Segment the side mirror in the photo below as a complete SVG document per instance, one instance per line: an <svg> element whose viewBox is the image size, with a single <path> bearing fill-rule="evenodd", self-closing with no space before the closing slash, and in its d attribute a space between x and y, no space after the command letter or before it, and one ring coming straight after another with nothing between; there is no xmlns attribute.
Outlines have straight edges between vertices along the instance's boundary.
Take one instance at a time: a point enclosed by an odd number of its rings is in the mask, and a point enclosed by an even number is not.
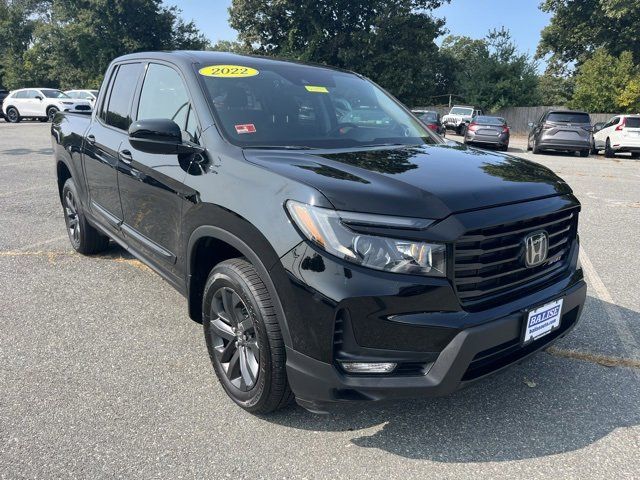
<svg viewBox="0 0 640 480"><path fill-rule="evenodd" d="M533 122L528 122L528 124L527 124L529 128L533 128L534 124Z"/></svg>
<svg viewBox="0 0 640 480"><path fill-rule="evenodd" d="M128 132L130 142L134 149L147 153L158 154L178 154L201 153L205 150L201 147L189 142L183 142L181 129L174 121L167 119L147 119L134 122L130 125Z"/></svg>

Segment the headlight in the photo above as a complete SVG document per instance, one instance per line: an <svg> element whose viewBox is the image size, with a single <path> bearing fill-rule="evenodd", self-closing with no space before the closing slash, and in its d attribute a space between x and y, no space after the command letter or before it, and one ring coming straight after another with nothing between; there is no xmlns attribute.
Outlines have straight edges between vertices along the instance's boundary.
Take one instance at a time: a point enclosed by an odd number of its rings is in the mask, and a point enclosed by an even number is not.
<svg viewBox="0 0 640 480"><path fill-rule="evenodd" d="M444 277L446 273L446 245L377 236L357 233L350 229L348 225L372 226L419 230L434 222L430 220L336 211L289 200L285 205L295 223L306 237L329 253L343 259L369 268L398 273Z"/></svg>

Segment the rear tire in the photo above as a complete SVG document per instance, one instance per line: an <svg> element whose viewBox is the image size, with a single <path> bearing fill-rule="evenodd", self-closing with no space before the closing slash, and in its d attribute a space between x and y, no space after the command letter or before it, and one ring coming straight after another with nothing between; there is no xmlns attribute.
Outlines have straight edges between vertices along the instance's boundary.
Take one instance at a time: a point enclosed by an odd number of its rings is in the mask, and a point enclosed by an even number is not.
<svg viewBox="0 0 640 480"><path fill-rule="evenodd" d="M538 145L536 140L534 139L533 143L532 152L534 154L541 154L542 152Z"/></svg>
<svg viewBox="0 0 640 480"><path fill-rule="evenodd" d="M253 265L241 258L222 261L210 273L204 289L203 302L203 325L206 344L215 373L228 396L238 405L251 413L265 414L287 406L294 397L287 380L285 347L272 298Z"/></svg>
<svg viewBox="0 0 640 480"><path fill-rule="evenodd" d="M109 238L101 233L88 223L82 209L76 187L72 178L68 178L64 185L62 192L62 200L63 208L67 230L72 247L78 252L86 255L95 254L105 250L108 246L109 242Z"/></svg>
<svg viewBox="0 0 640 480"><path fill-rule="evenodd" d="M615 154L615 153L611 147L610 140L609 138L606 139L605 148L605 157L608 158L614 158Z"/></svg>
<svg viewBox="0 0 640 480"><path fill-rule="evenodd" d="M595 141L593 141L591 145L590 153L593 155L597 155L599 152L595 145Z"/></svg>
<svg viewBox="0 0 640 480"><path fill-rule="evenodd" d="M583 150L579 152L581 157L585 158L589 156L590 152L589 150Z"/></svg>
<svg viewBox="0 0 640 480"><path fill-rule="evenodd" d="M55 114L59 112L59 110L55 107L49 107L46 112L47 114L47 120L45 121L52 122L55 116Z"/></svg>
<svg viewBox="0 0 640 480"><path fill-rule="evenodd" d="M6 112L5 119L8 123L19 123L21 120L21 118L18 111L15 107L9 107Z"/></svg>
<svg viewBox="0 0 640 480"><path fill-rule="evenodd" d="M631 154L631 158L636 159L640 158L640 152L632 152Z"/></svg>

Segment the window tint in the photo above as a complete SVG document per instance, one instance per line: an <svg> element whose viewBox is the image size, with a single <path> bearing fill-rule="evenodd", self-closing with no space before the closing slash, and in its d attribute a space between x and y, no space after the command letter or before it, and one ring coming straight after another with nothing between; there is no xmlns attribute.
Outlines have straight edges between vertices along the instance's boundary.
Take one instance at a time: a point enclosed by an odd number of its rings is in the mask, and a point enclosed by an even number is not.
<svg viewBox="0 0 640 480"><path fill-rule="evenodd" d="M28 98L26 97L27 93L26 91L25 91L20 91L13 94L12 98L21 99Z"/></svg>
<svg viewBox="0 0 640 480"><path fill-rule="evenodd" d="M583 123L586 124L590 124L590 116L586 113L559 112L551 112L547 118L547 120L553 122L574 123L579 124Z"/></svg>
<svg viewBox="0 0 640 480"><path fill-rule="evenodd" d="M179 74L172 68L162 65L151 63L148 67L141 93L137 116L137 120L162 118L172 120L178 124L183 131L187 131L187 127L190 110L189 99L186 89Z"/></svg>
<svg viewBox="0 0 640 480"><path fill-rule="evenodd" d="M504 119L500 117L482 116L477 116L475 119L475 123L483 124L488 125L502 125L506 124L505 120Z"/></svg>
<svg viewBox="0 0 640 480"><path fill-rule="evenodd" d="M120 66L113 84L105 118L106 123L120 129L127 130L131 122L130 113L130 109L138 79L142 69L142 64L139 63L135 64L125 64Z"/></svg>
<svg viewBox="0 0 640 480"><path fill-rule="evenodd" d="M420 119L426 122L437 122L438 120L438 114L435 112L427 112L418 116Z"/></svg>
<svg viewBox="0 0 640 480"><path fill-rule="evenodd" d="M625 126L628 128L640 128L640 117L627 117L625 122Z"/></svg>
<svg viewBox="0 0 640 480"><path fill-rule="evenodd" d="M35 90L27 90L26 93L25 97L20 97L23 98L34 99L38 96L41 96L39 92Z"/></svg>

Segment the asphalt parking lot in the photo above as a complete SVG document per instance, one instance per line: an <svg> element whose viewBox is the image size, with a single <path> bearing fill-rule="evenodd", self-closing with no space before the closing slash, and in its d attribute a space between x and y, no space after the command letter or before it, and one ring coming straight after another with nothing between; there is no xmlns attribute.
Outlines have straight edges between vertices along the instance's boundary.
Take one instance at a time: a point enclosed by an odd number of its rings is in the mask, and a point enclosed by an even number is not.
<svg viewBox="0 0 640 480"><path fill-rule="evenodd" d="M579 327L552 349L523 364L446 398L360 406L327 416L313 415L295 405L270 417L254 417L234 405L218 385L208 359L200 325L189 320L184 299L155 274L116 246L98 257L81 257L70 249L57 196L47 124L26 122L12 126L0 121L0 478L6 478L446 478L637 478L640 467L640 223L640 162L621 155L615 158L531 154L512 149L512 153L541 162L560 174L573 188L583 205L580 230L583 264L589 285L588 301Z"/></svg>

